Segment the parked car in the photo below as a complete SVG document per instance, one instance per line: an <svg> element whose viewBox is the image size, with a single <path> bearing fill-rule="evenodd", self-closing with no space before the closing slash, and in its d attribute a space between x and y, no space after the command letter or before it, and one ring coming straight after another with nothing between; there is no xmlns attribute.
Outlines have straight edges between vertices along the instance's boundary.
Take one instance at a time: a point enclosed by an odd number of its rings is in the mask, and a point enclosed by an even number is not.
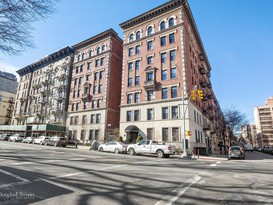
<svg viewBox="0 0 273 205"><path fill-rule="evenodd" d="M8 141L9 136L8 136L5 134L0 134L0 141Z"/></svg>
<svg viewBox="0 0 273 205"><path fill-rule="evenodd" d="M73 140L69 139L68 141L67 139L67 146L66 144L67 148L69 146L74 146L76 149L79 143L80 145L80 141L78 140Z"/></svg>
<svg viewBox="0 0 273 205"><path fill-rule="evenodd" d="M242 148L241 146L233 146L229 148L228 158L229 160L233 158L241 159L245 159L245 152Z"/></svg>
<svg viewBox="0 0 273 205"><path fill-rule="evenodd" d="M45 145L45 142L49 140L51 138L49 136L45 136L45 137L40 143L40 145Z"/></svg>
<svg viewBox="0 0 273 205"><path fill-rule="evenodd" d="M109 152L113 152L117 154L120 153L126 153L127 151L127 145L121 142L111 141L108 142L104 144L99 145L98 149L101 153L102 151Z"/></svg>
<svg viewBox="0 0 273 205"><path fill-rule="evenodd" d="M252 151L252 153L254 149L253 148L252 144L249 143L244 145L245 151Z"/></svg>
<svg viewBox="0 0 273 205"><path fill-rule="evenodd" d="M55 146L61 146L66 147L67 145L67 139L65 137L53 136L54 137L50 137L50 138L45 140L44 143L45 146L50 145L57 147Z"/></svg>
<svg viewBox="0 0 273 205"><path fill-rule="evenodd" d="M32 143L35 144L42 144L44 139L47 137L45 136L40 136L36 138L34 138Z"/></svg>
<svg viewBox="0 0 273 205"><path fill-rule="evenodd" d="M13 135L9 137L8 141L19 142L21 142L23 138L23 137L18 134L13 134Z"/></svg>
<svg viewBox="0 0 273 205"><path fill-rule="evenodd" d="M155 155L160 158L164 158L162 157L168 158L170 155L174 155L175 153L175 146L171 145L159 144L158 142L151 140L142 140L136 144L132 144L128 145L127 149L129 154L131 155L138 154L150 154Z"/></svg>
<svg viewBox="0 0 273 205"><path fill-rule="evenodd" d="M27 137L22 139L22 143L32 143L33 139L32 137Z"/></svg>

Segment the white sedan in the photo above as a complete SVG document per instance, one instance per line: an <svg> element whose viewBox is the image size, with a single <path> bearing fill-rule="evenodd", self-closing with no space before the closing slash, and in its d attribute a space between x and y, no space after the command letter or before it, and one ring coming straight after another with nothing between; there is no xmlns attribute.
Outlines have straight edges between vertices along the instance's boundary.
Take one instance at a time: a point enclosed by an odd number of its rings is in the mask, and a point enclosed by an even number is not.
<svg viewBox="0 0 273 205"><path fill-rule="evenodd" d="M34 139L33 140L33 144L42 144L42 143L46 137L44 136L40 136Z"/></svg>
<svg viewBox="0 0 273 205"><path fill-rule="evenodd" d="M109 152L113 152L117 154L120 153L126 153L127 151L127 145L121 142L111 141L108 142L104 144L99 145L98 149L101 153L102 151Z"/></svg>

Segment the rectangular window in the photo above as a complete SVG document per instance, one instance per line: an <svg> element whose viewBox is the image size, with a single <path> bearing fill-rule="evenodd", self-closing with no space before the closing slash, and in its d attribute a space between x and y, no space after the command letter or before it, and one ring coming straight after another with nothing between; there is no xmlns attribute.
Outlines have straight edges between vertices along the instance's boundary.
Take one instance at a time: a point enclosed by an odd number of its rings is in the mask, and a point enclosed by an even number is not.
<svg viewBox="0 0 273 205"><path fill-rule="evenodd" d="M168 97L168 89L166 88L162 88L162 99L167 99Z"/></svg>
<svg viewBox="0 0 273 205"><path fill-rule="evenodd" d="M98 78L98 72L95 72L94 77L95 82Z"/></svg>
<svg viewBox="0 0 273 205"><path fill-rule="evenodd" d="M100 62L100 59L96 59L95 62L95 67L98 67Z"/></svg>
<svg viewBox="0 0 273 205"><path fill-rule="evenodd" d="M151 109L147 109L147 120L151 120L154 119L154 114L153 109L149 108Z"/></svg>
<svg viewBox="0 0 273 205"><path fill-rule="evenodd" d="M98 140L100 134L100 130L95 130L95 140Z"/></svg>
<svg viewBox="0 0 273 205"><path fill-rule="evenodd" d="M126 117L127 121L131 121L131 111L127 111L127 113Z"/></svg>
<svg viewBox="0 0 273 205"><path fill-rule="evenodd" d="M91 115L91 119L90 123L93 124L95 123L95 115L93 114Z"/></svg>
<svg viewBox="0 0 273 205"><path fill-rule="evenodd" d="M87 109L88 107L88 101L85 101L83 105L83 109Z"/></svg>
<svg viewBox="0 0 273 205"><path fill-rule="evenodd" d="M131 61L128 65L128 70L129 72L133 70L133 63Z"/></svg>
<svg viewBox="0 0 273 205"><path fill-rule="evenodd" d="M140 61L138 60L136 61L135 62L135 70L138 72L140 69Z"/></svg>
<svg viewBox="0 0 273 205"><path fill-rule="evenodd" d="M176 68L171 68L171 79L177 78L177 73Z"/></svg>
<svg viewBox="0 0 273 205"><path fill-rule="evenodd" d="M162 75L161 76L162 80L167 80L167 70L162 70Z"/></svg>
<svg viewBox="0 0 273 205"><path fill-rule="evenodd" d="M91 75L86 75L86 81L90 81L91 77Z"/></svg>
<svg viewBox="0 0 273 205"><path fill-rule="evenodd" d="M139 110L135 110L134 113L134 121L139 121L140 119L140 111Z"/></svg>
<svg viewBox="0 0 273 205"><path fill-rule="evenodd" d="M102 84L100 84L99 87L98 93L102 93Z"/></svg>
<svg viewBox="0 0 273 205"><path fill-rule="evenodd" d="M147 128L147 139L150 140L154 140L154 129L152 128Z"/></svg>
<svg viewBox="0 0 273 205"><path fill-rule="evenodd" d="M178 117L178 107L177 106L173 106L172 108L171 106L172 114L172 119L177 119Z"/></svg>
<svg viewBox="0 0 273 205"><path fill-rule="evenodd" d="M131 104L132 102L132 94L128 94L127 97L127 104Z"/></svg>
<svg viewBox="0 0 273 205"><path fill-rule="evenodd" d="M153 96L153 90L148 90L147 93L147 100L150 101L152 100Z"/></svg>
<svg viewBox="0 0 273 205"><path fill-rule="evenodd" d="M161 46L165 46L166 44L166 37L165 36L160 38Z"/></svg>
<svg viewBox="0 0 273 205"><path fill-rule="evenodd" d="M168 137L169 132L168 134L168 128L162 128L162 141L166 142L169 141L169 135Z"/></svg>
<svg viewBox="0 0 273 205"><path fill-rule="evenodd" d="M93 94L96 94L97 92L97 86L94 86L93 90Z"/></svg>
<svg viewBox="0 0 273 205"><path fill-rule="evenodd" d="M173 33L169 35L169 42L170 44L175 42L175 37L174 33Z"/></svg>
<svg viewBox="0 0 273 205"><path fill-rule="evenodd" d="M100 123L101 119L101 115L100 114L96 114L96 123Z"/></svg>
<svg viewBox="0 0 273 205"><path fill-rule="evenodd" d="M101 108L102 100L100 99L98 99L97 106L99 108Z"/></svg>
<svg viewBox="0 0 273 205"><path fill-rule="evenodd" d="M77 125L78 123L78 116L75 116L75 123L73 124Z"/></svg>
<svg viewBox="0 0 273 205"><path fill-rule="evenodd" d="M100 79L104 78L103 77L103 71L100 71Z"/></svg>
<svg viewBox="0 0 273 205"><path fill-rule="evenodd" d="M129 56L132 56L133 54L133 48L129 48Z"/></svg>
<svg viewBox="0 0 273 205"><path fill-rule="evenodd" d="M70 117L70 125L73 125L74 119L74 117Z"/></svg>
<svg viewBox="0 0 273 205"><path fill-rule="evenodd" d="M151 56L150 55L147 59L147 64L152 64L153 62L153 57Z"/></svg>
<svg viewBox="0 0 273 205"><path fill-rule="evenodd" d="M153 48L153 42L152 41L148 41L147 44L147 50L152 50Z"/></svg>
<svg viewBox="0 0 273 205"><path fill-rule="evenodd" d="M81 90L79 88L77 95L77 97L80 97L81 93Z"/></svg>
<svg viewBox="0 0 273 205"><path fill-rule="evenodd" d="M173 50L171 51L170 52L170 61L175 61L176 57L176 52L177 51Z"/></svg>
<svg viewBox="0 0 273 205"><path fill-rule="evenodd" d="M104 64L104 58L101 58L100 61L101 61L100 64L102 67Z"/></svg>
<svg viewBox="0 0 273 205"><path fill-rule="evenodd" d="M82 77L79 77L79 86L82 82Z"/></svg>
<svg viewBox="0 0 273 205"><path fill-rule="evenodd" d="M83 72L83 65L81 65L80 68L80 72Z"/></svg>
<svg viewBox="0 0 273 205"><path fill-rule="evenodd" d="M135 103L139 103L140 101L140 93L135 93Z"/></svg>
<svg viewBox="0 0 273 205"><path fill-rule="evenodd" d="M91 62L88 62L87 66L87 70L90 70L91 68Z"/></svg>
<svg viewBox="0 0 273 205"><path fill-rule="evenodd" d="M83 115L82 118L82 124L86 124L87 120L87 116L85 115Z"/></svg>
<svg viewBox="0 0 273 205"><path fill-rule="evenodd" d="M89 139L90 141L94 140L93 130L89 130Z"/></svg>
<svg viewBox="0 0 273 205"><path fill-rule="evenodd" d="M74 82L74 86L76 86L78 83L78 78L75 78Z"/></svg>
<svg viewBox="0 0 273 205"><path fill-rule="evenodd" d="M166 63L166 53L161 53L161 61L162 65L164 63Z"/></svg>
<svg viewBox="0 0 273 205"><path fill-rule="evenodd" d="M140 45L137 45L135 48L135 54L139 54L140 52Z"/></svg>
<svg viewBox="0 0 273 205"><path fill-rule="evenodd" d="M76 103L76 110L79 110L80 105L79 107L80 103Z"/></svg>
<svg viewBox="0 0 273 205"><path fill-rule="evenodd" d="M140 84L140 76L136 76L135 79L135 86L139 86Z"/></svg>
<svg viewBox="0 0 273 205"><path fill-rule="evenodd" d="M171 87L171 98L176 98L177 96L177 87L175 86L173 87Z"/></svg>
<svg viewBox="0 0 273 205"><path fill-rule="evenodd" d="M168 107L163 107L162 110L162 119L168 119Z"/></svg>
<svg viewBox="0 0 273 205"><path fill-rule="evenodd" d="M73 98L77 97L76 96L77 90L74 90L73 93Z"/></svg>
<svg viewBox="0 0 273 205"><path fill-rule="evenodd" d="M152 81L153 79L153 72L148 72L150 73L146 73L146 81Z"/></svg>
<svg viewBox="0 0 273 205"><path fill-rule="evenodd" d="M130 78L132 77L128 78L128 87L132 87L132 78Z"/></svg>
<svg viewBox="0 0 273 205"><path fill-rule="evenodd" d="M85 140L85 136L86 134L85 130L81 130L81 140L84 141Z"/></svg>
<svg viewBox="0 0 273 205"><path fill-rule="evenodd" d="M179 140L179 128L177 127L173 127L172 130L172 141L174 141L178 142Z"/></svg>
<svg viewBox="0 0 273 205"><path fill-rule="evenodd" d="M94 99L92 102L92 108L96 108L96 101Z"/></svg>

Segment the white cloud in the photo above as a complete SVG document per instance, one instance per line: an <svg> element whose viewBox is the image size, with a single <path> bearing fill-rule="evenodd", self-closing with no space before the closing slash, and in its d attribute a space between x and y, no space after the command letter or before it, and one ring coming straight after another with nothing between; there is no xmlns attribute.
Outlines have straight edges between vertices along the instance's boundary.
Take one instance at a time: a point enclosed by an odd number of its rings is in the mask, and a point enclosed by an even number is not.
<svg viewBox="0 0 273 205"><path fill-rule="evenodd" d="M16 76L18 80L19 76L16 72L16 71L20 69L20 68L16 66L9 63L3 62L5 61L0 60L0 70L3 71L11 73L16 75Z"/></svg>

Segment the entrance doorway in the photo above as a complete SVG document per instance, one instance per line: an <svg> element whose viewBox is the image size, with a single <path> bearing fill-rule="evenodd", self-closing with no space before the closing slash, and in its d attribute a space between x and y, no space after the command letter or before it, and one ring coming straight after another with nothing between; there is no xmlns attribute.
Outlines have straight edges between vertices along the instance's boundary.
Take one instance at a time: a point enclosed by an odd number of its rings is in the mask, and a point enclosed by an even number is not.
<svg viewBox="0 0 273 205"><path fill-rule="evenodd" d="M126 134L127 138L126 136L126 142L129 143L136 143L136 140L138 136L139 132L139 128L133 125L128 126L125 130Z"/></svg>

